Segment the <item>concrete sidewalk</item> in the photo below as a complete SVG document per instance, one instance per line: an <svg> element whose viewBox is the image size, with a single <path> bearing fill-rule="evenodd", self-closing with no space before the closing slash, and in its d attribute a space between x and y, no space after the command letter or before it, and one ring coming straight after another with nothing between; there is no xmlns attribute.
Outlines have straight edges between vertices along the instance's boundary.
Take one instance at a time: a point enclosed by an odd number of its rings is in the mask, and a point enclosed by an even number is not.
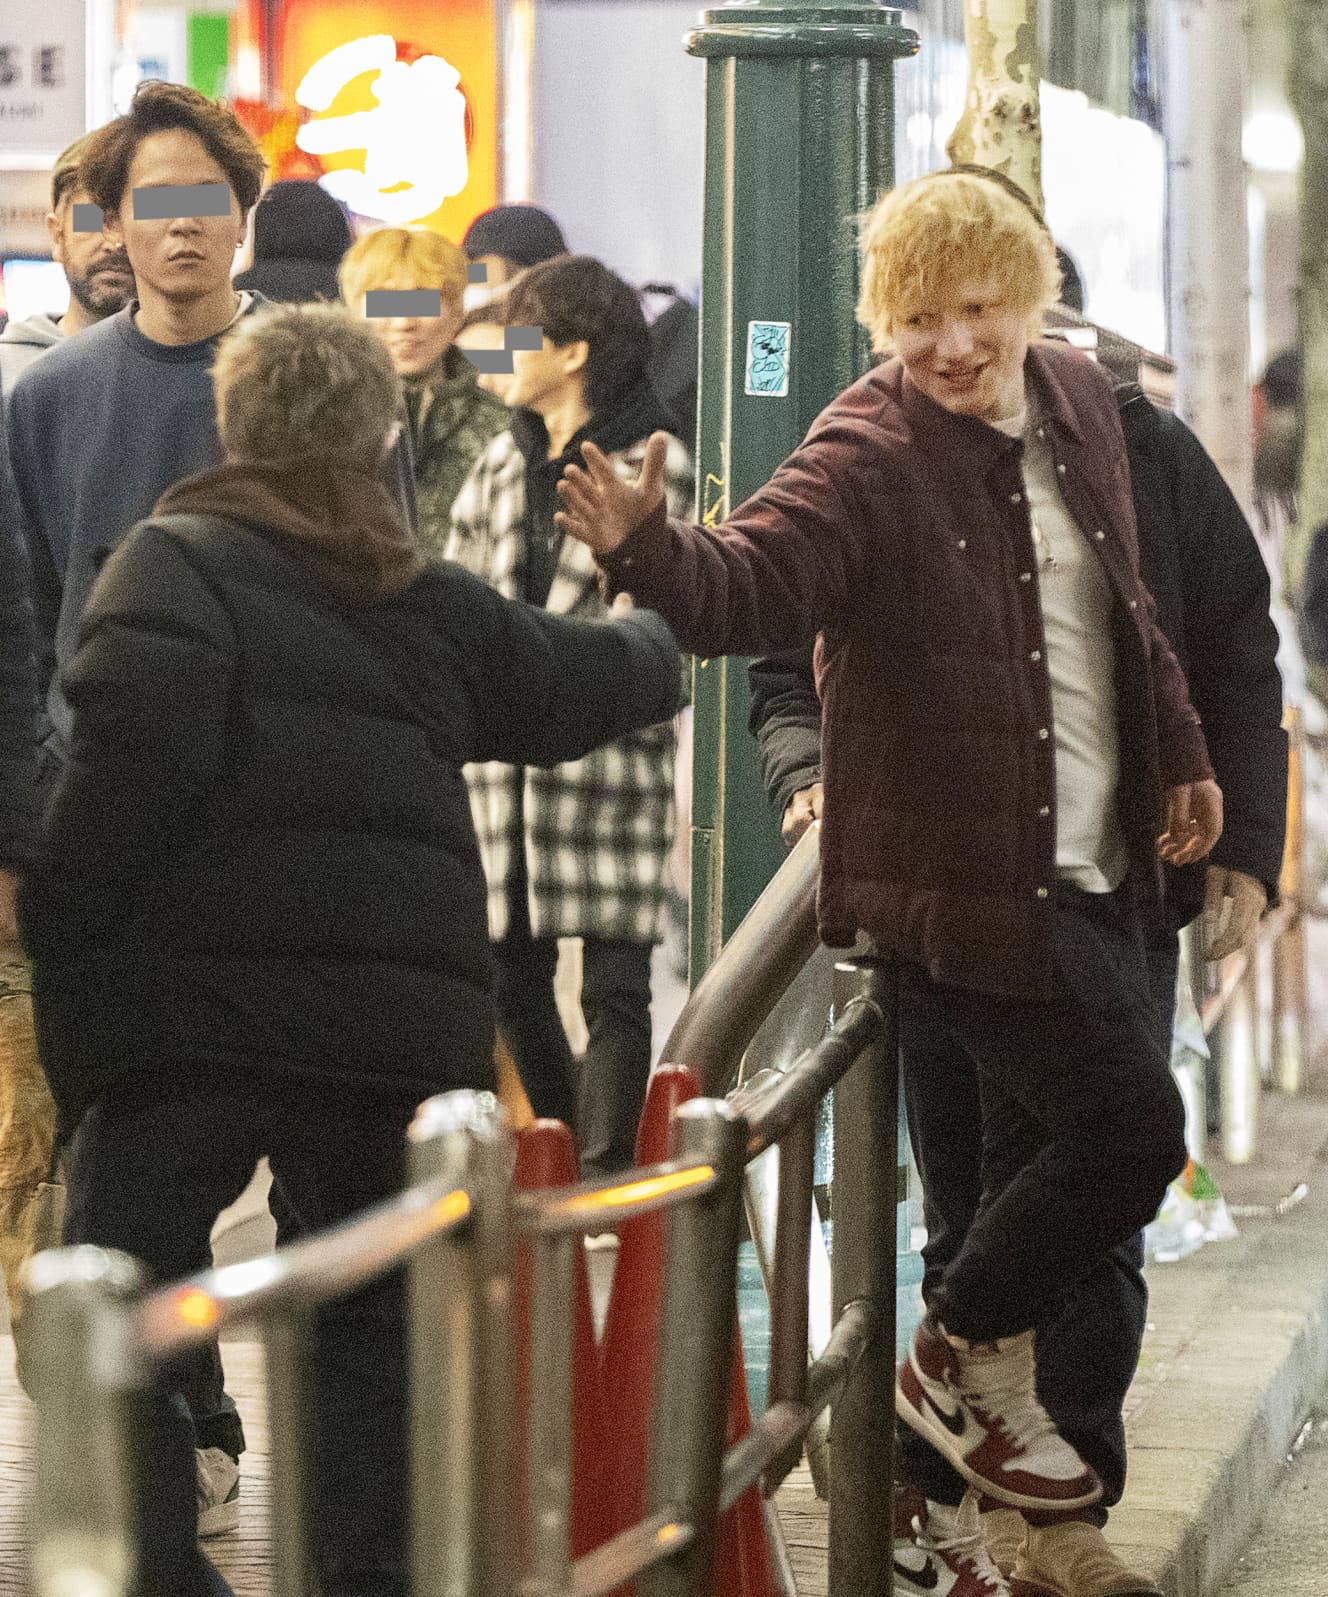
<svg viewBox="0 0 1328 1597"><path fill-rule="evenodd" d="M1171 1597L1207 1597L1235 1562L1259 1524L1286 1459L1328 1375L1328 1090L1319 1077L1317 1090L1295 1098L1264 1094L1256 1159L1241 1168L1213 1160L1210 1166L1241 1230L1236 1240L1208 1244L1185 1261L1150 1267L1151 1314L1141 1367L1126 1408L1131 1472L1126 1498L1110 1519L1109 1537L1134 1568L1151 1575Z"/></svg>

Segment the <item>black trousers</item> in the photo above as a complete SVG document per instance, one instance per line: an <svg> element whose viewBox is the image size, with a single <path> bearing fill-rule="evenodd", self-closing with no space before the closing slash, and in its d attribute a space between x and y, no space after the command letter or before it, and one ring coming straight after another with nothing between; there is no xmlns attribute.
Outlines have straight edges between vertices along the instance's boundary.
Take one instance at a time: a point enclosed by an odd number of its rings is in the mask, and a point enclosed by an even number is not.
<svg viewBox="0 0 1328 1597"><path fill-rule="evenodd" d="M334 1224L399 1191L404 1177L404 1140L415 1102L349 1096L338 1091L215 1073L194 1083L150 1078L101 1101L80 1122L71 1144L65 1240L120 1249L142 1260L156 1282L168 1281L196 1270L217 1215L243 1192L260 1157L267 1155L295 1222L314 1231ZM312 1483L319 1588L325 1597L406 1597L407 1379L403 1287L399 1272L319 1311L313 1325ZM197 1545L193 1423L183 1394L200 1378L191 1358L163 1372L160 1385L139 1404L142 1496L137 1505L148 1557L135 1597L199 1597L225 1589Z"/></svg>
<svg viewBox="0 0 1328 1597"><path fill-rule="evenodd" d="M910 969L901 985L901 1067L910 1134L922 1181L927 1232L923 1296L949 1329L965 1336L994 1337L1037 1326L1038 1392L1059 1430L1104 1479L1104 1499L1083 1516L1102 1524L1125 1488L1125 1443L1121 1409L1138 1361L1147 1308L1141 1231L1184 1162L1183 1109L1169 1072L1169 1043L1176 971L1176 938L1163 932L1145 942L1128 891L1094 896L1065 887L1059 889L1055 928L1056 996L1046 1004L1016 1004L941 988ZM958 1504L966 1484L916 1433L900 1427L900 1470L937 1502Z"/></svg>
<svg viewBox="0 0 1328 1597"><path fill-rule="evenodd" d="M532 937L525 892L509 894L509 925L505 936L493 944L496 974L495 999L497 1022L536 1115L562 1120L577 1132L583 1176L589 1181L632 1166L636 1134L645 1098L651 1058L650 989L651 944L626 940L583 938L581 1006L588 1032L587 1046L579 1062L574 1060L556 1005L554 982L558 953L557 939Z"/></svg>

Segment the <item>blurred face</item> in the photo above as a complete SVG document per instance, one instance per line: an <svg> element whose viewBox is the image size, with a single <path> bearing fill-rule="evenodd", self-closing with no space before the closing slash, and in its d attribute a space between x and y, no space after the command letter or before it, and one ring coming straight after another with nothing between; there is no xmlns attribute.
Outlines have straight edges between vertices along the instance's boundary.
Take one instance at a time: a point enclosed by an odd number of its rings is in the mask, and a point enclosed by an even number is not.
<svg viewBox="0 0 1328 1597"><path fill-rule="evenodd" d="M53 258L63 266L73 298L91 318L100 320L115 313L133 298L135 284L123 240L118 232L109 227L94 233L75 232L73 228L74 205L91 203L91 196L83 189L72 189L65 194L58 210L47 214L46 223L51 240Z"/></svg>
<svg viewBox="0 0 1328 1597"><path fill-rule="evenodd" d="M909 306L890 323L890 333L910 379L925 395L948 411L994 422L1016 416L1024 405L1024 364L1029 342L1030 308L1011 305L994 279L976 277L961 283L956 293Z"/></svg>
<svg viewBox="0 0 1328 1597"><path fill-rule="evenodd" d="M139 144L131 164L117 222L142 298L145 290L183 305L228 287L236 251L245 236L245 220L232 190L229 213L224 216L167 218L158 220L134 220L133 190L197 184L229 184L226 174L195 135L180 128L151 134Z"/></svg>
<svg viewBox="0 0 1328 1597"><path fill-rule="evenodd" d="M369 317L369 324L385 344L397 374L402 378L423 376L437 366L453 342L463 317L461 307L443 298L441 317ZM404 277L374 285L383 290L418 290L437 286Z"/></svg>
<svg viewBox="0 0 1328 1597"><path fill-rule="evenodd" d="M456 336L454 342L459 349L494 350L503 349L505 338L504 327L498 322L476 322L462 329ZM511 377L507 374L476 371L476 380L479 386L494 394L505 402Z"/></svg>
<svg viewBox="0 0 1328 1597"><path fill-rule="evenodd" d="M581 396L584 380L583 376L588 349L584 339L560 346L553 343L545 336L539 350L513 350L513 375L507 378L503 397L508 406L528 408L542 414L565 405L572 396Z"/></svg>

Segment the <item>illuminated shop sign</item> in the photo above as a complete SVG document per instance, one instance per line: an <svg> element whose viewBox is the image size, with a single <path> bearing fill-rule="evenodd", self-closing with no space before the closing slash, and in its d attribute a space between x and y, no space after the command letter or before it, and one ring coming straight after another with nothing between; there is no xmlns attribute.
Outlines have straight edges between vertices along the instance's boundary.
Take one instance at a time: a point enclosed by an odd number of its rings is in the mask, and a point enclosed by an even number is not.
<svg viewBox="0 0 1328 1597"><path fill-rule="evenodd" d="M373 74L368 89L377 104L370 110L318 117L302 126L295 139L301 150L320 156L363 150L363 165L331 171L322 181L325 188L359 215L399 226L419 221L465 189L469 173L465 134L466 106L457 69L438 55L425 54L410 62L397 59L397 43L391 36L379 35L351 40L320 58L305 74L296 91L297 104L306 109L326 113L342 90L367 72Z"/></svg>
<svg viewBox="0 0 1328 1597"><path fill-rule="evenodd" d="M298 109L300 124L294 140L303 157L322 166L321 184L359 216L388 225L424 224L457 240L474 217L497 201L498 97L494 0L301 0L287 0L279 13L281 98Z"/></svg>

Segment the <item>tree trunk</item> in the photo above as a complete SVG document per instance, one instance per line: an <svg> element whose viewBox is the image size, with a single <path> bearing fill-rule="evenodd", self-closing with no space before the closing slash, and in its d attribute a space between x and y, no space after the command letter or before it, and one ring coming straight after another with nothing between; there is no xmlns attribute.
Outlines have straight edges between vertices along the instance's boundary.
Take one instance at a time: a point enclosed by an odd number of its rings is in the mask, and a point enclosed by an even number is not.
<svg viewBox="0 0 1328 1597"><path fill-rule="evenodd" d="M1170 351L1177 365L1177 411L1195 430L1248 514L1252 509L1252 424L1249 373L1249 256L1245 168L1241 144L1247 51L1245 0L1167 0L1164 13L1166 50L1163 110L1167 157L1167 244Z"/></svg>
<svg viewBox="0 0 1328 1597"><path fill-rule="evenodd" d="M1305 540L1328 520L1328 0L1293 0L1291 35L1294 42L1289 83L1289 95L1300 121L1305 140L1300 195L1299 340L1302 358L1302 402L1303 446L1300 476L1298 523Z"/></svg>
<svg viewBox="0 0 1328 1597"><path fill-rule="evenodd" d="M1019 185L1040 208L1043 204L1041 169L1040 68L1038 49L1038 0L966 0L964 18L969 75L964 111L947 144L947 152L954 164L976 163L1000 172Z"/></svg>

